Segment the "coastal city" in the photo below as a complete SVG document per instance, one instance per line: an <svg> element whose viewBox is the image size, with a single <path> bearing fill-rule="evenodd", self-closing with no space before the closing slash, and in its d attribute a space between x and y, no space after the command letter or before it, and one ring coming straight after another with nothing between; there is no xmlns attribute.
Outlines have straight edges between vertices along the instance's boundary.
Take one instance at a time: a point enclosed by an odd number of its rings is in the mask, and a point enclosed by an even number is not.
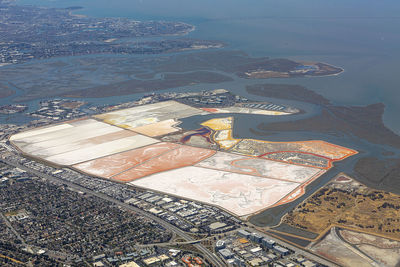
<svg viewBox="0 0 400 267"><path fill-rule="evenodd" d="M332 267L400 267L400 112L397 67L400 57L399 18L400 2L368 0L344 1L297 1L251 0L246 1L114 0L0 0L0 267Z"/></svg>
<svg viewBox="0 0 400 267"><path fill-rule="evenodd" d="M285 243L268 239L268 246L265 242L268 237L255 233L251 233L241 228L246 226L242 221L217 208L151 192L139 190L92 177L86 177L70 170L59 170L15 155L2 145L1 196L4 200L1 205L2 219L10 223L2 227L2 248L16 247L19 251L7 250L9 254L0 257L5 264L16 258L21 259L18 254L24 254L24 258L38 262L48 266L60 261L79 266L82 261L87 261L95 266L131 266L134 260L142 266L153 266L165 261L165 266L192 266L184 260L187 255L201 259L202 264L222 266L226 264L232 266L260 266L271 263L275 266L320 266L317 261L310 261L296 247L284 248ZM195 248L204 244L217 252L221 259L213 261L203 256L201 251ZM11 193L17 189L25 193L17 198ZM90 221L90 225L75 227L85 221ZM187 233L182 237L178 236L181 231ZM78 239L79 247L72 246ZM30 203L37 203L39 195L40 199L37 206ZM105 225L110 225L111 229L105 229ZM70 205L77 202L77 208ZM53 216L60 220L52 221ZM30 229L22 228L28 224ZM90 235L89 240L82 237ZM178 235L172 240L172 234ZM68 216L62 219L67 211ZM221 265L222 259L227 262Z"/></svg>
<svg viewBox="0 0 400 267"><path fill-rule="evenodd" d="M184 35L194 30L194 26L180 22L150 21L142 22L128 19L116 18L109 18L97 19L75 14L73 12L79 11L81 7L71 7L63 9L49 9L32 6L23 6L15 5L14 1L0 0L0 9L3 14L0 18L0 31L13 34L0 35L0 65L22 63L34 59L45 59L54 57L96 54L153 54L184 50L214 48L224 46L218 42L189 39L159 40L132 40L132 38L139 38L157 36Z"/></svg>
<svg viewBox="0 0 400 267"><path fill-rule="evenodd" d="M137 100L113 105L93 106L84 101L59 98L40 102L36 110L20 110L33 119L22 125L2 124L0 141L2 202L2 252L0 260L7 264L26 262L48 266L79 266L83 264L93 266L313 266L339 266L321 255L329 247L323 243L335 244L330 234L321 240L328 222L315 223L297 219L306 214L310 217L317 212L325 219L324 206L318 204L311 210L303 205L315 205L311 199L283 217L284 228L261 228L252 222L253 218L263 216L263 209L276 203L283 205L294 201L305 193L305 187L332 167L335 162L354 155L357 151L320 141L271 143L253 139L235 139L233 132L233 117L221 117L203 121L196 130L178 128L186 116L209 116L213 114L257 114L263 116L286 116L300 111L290 106L267 102L256 102L223 89L209 91L181 93L172 92L147 94ZM343 193L364 196L367 190L342 173L327 188L339 188ZM336 235L357 235L354 231L346 232L346 225L353 222L343 216ZM386 197L381 202L385 208L395 208L396 197ZM218 184L218 180L224 180L231 185L228 193ZM120 138L124 141L119 149L116 145L108 148L108 140L115 142ZM391 223L384 221L379 227L379 231L387 231ZM274 198L257 198L259 190L265 190L265 195ZM384 192L370 192L370 196L382 196ZM323 188L312 199L322 195L328 190ZM258 181L256 177L268 182L267 187ZM235 164L239 160L247 164L242 166ZM344 201L336 210L347 205ZM365 228L360 224L354 223L356 227ZM275 177L277 168L282 170ZM384 247L381 253L389 253Z"/></svg>
<svg viewBox="0 0 400 267"><path fill-rule="evenodd" d="M204 266L262 266L268 264L272 266L322 266L317 257L311 254L309 258L302 251L291 245L256 231L240 218L218 207L164 193L149 190L96 177L71 169L52 166L25 156L9 142L9 137L16 133L39 125L43 127L56 121L63 121L88 116L86 112L78 112L86 103L57 99L40 103L39 110L28 114L39 119L26 126L3 125L1 139L1 192L2 248L7 249L0 257L4 264L11 264L16 261L24 260L50 266L63 262L76 267L83 263L95 266L160 266ZM252 103L248 99L237 97L224 90L217 90L210 92L175 94L177 93L151 94L133 102L88 109L91 115L99 113L166 101L173 99L184 102L201 103L207 107L228 108L233 105L245 103ZM288 111L289 107L260 103L259 108L284 109ZM14 192L23 192L16 196Z"/></svg>

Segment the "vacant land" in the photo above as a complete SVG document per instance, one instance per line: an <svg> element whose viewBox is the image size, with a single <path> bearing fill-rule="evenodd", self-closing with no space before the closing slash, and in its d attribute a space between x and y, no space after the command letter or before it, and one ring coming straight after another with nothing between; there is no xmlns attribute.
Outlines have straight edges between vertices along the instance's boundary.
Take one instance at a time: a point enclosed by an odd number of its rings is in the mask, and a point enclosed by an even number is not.
<svg viewBox="0 0 400 267"><path fill-rule="evenodd" d="M318 254L343 266L349 267L358 266L372 267L377 265L372 265L372 261L366 256L361 253L347 243L343 241L337 233L336 229L332 228L332 230L319 242L311 247L311 249L313 252Z"/></svg>
<svg viewBox="0 0 400 267"><path fill-rule="evenodd" d="M92 119L87 119L31 130L12 136L10 140L28 155L40 158L58 165L71 165L125 151L159 142L158 140L126 130Z"/></svg>
<svg viewBox="0 0 400 267"><path fill-rule="evenodd" d="M162 131L167 130L165 133L169 133L168 128L173 132L179 129L171 129L174 124L173 122L171 126L171 120L173 120L202 114L206 114L206 112L175 101L166 101L153 104L144 105L97 115L95 115L96 118L102 120L107 123L127 129L134 130L139 127L139 131L145 131L147 132L151 129L142 127L161 122L163 123L157 125L160 129L162 126Z"/></svg>
<svg viewBox="0 0 400 267"><path fill-rule="evenodd" d="M233 117L225 117L227 118L222 118L212 119L202 123L200 124L210 129L214 133L212 136L212 141L218 145L221 150L228 150L242 140L233 138L233 134L232 130L233 126Z"/></svg>
<svg viewBox="0 0 400 267"><path fill-rule="evenodd" d="M321 172L321 170L319 169L289 164L267 160L261 158L257 158L237 155L223 152L217 152L215 155L197 164L197 166L216 169L225 171L234 172L270 178L284 180L298 183L302 183Z"/></svg>
<svg viewBox="0 0 400 267"><path fill-rule="evenodd" d="M153 158L170 151L179 147L177 144L161 142L147 146L112 155L81 163L73 166L76 169L89 174L105 178L110 178L115 175L119 174L133 167Z"/></svg>
<svg viewBox="0 0 400 267"><path fill-rule="evenodd" d="M379 265L390 266L399 266L397 265L400 261L400 242L388 239L381 237L358 232L347 230L340 230L339 233L340 235L345 241L361 250L361 251L374 259Z"/></svg>
<svg viewBox="0 0 400 267"><path fill-rule="evenodd" d="M336 180L319 190L289 213L284 217L283 222L294 227L317 233L322 233L334 225L349 227L358 230L391 238L396 238L400 239L400 196L390 193L369 188L351 179L347 180L341 179Z"/></svg>
<svg viewBox="0 0 400 267"><path fill-rule="evenodd" d="M169 151L142 163L117 175L112 177L113 180L124 182L129 182L150 175L166 171L180 168L193 165L215 154L214 150L205 149L186 146L180 146L177 148Z"/></svg>
<svg viewBox="0 0 400 267"><path fill-rule="evenodd" d="M159 191L169 194L175 195L219 206L239 216L244 216L258 211L272 205L277 201L296 188L299 185L296 183L248 175L197 167L185 167L165 172L155 174L132 182L131 184L137 186Z"/></svg>
<svg viewBox="0 0 400 267"><path fill-rule="evenodd" d="M317 161L313 158L325 158L330 162L353 155L356 151L321 141L289 142L279 143L248 139L233 139L233 117L211 119L201 123L200 129L186 131L176 127L179 119L192 116L210 114L204 110L171 100L138 106L97 115L91 118L67 122L53 126L40 128L13 135L10 140L26 154L39 158L57 165L67 166L85 173L154 190L220 206L239 216L246 216L272 206L288 203L304 194L306 186L326 172L326 169L302 163ZM290 159L275 158L271 160L264 156L268 153L280 153L285 150L291 149ZM257 105L268 108L270 104L256 104L252 102L250 108L256 112ZM300 158L297 154L301 154L315 152L316 155ZM241 107L233 112L248 113L249 109ZM208 101L220 101L217 96ZM237 154L228 152L232 147ZM275 104L273 108L285 108ZM257 149L256 153L251 151Z"/></svg>
<svg viewBox="0 0 400 267"><path fill-rule="evenodd" d="M400 261L400 242L377 236L360 232L334 227L320 240L310 246L312 251L333 261L345 267L362 266L378 266L393 267L397 266Z"/></svg>
<svg viewBox="0 0 400 267"><path fill-rule="evenodd" d="M180 122L179 122L174 119L168 119L166 120L147 125L141 126L134 128L134 131L141 134L152 137L155 137L164 135L172 133L180 130L180 128L176 127Z"/></svg>
<svg viewBox="0 0 400 267"><path fill-rule="evenodd" d="M200 128L196 130L185 131L175 134L170 134L165 136L161 138L162 141L178 143L185 144L196 147L206 148L216 150L218 149L218 145L213 142L211 136L213 133L213 131L207 128Z"/></svg>

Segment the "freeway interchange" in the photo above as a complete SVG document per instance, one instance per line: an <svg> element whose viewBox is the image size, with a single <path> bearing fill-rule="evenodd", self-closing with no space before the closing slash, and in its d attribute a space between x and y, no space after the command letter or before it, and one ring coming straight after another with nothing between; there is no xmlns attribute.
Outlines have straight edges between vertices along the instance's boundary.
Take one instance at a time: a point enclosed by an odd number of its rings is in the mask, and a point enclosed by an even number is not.
<svg viewBox="0 0 400 267"><path fill-rule="evenodd" d="M166 229L172 232L183 240L182 242L169 241L169 246L178 245L191 245L195 247L212 266L227 266L228 264L215 253L204 246L200 241L213 240L216 235L211 235L207 236L203 235L197 238L174 225L156 216L149 212L124 202L111 196L105 194L95 189L91 189L70 181L60 178L48 171L41 171L40 168L33 167L26 162L28 161L40 166L41 164L19 156L13 148L6 145L7 146L2 146L11 153L12 157L3 157L2 161L6 164L20 169L53 183L66 186L72 190L78 192L82 192L90 196L94 196L100 199L116 205L125 210L134 212L156 222ZM337 266L332 263L292 245L286 242L279 241L279 244L291 250L297 255L302 255L310 259L318 262L327 266ZM249 223L243 228L252 233L256 232L267 238L274 238L265 234ZM155 243L150 245L138 246L141 247L148 247L152 245L163 246L167 246L168 243ZM223 234L222 236L231 236L236 234L236 229Z"/></svg>

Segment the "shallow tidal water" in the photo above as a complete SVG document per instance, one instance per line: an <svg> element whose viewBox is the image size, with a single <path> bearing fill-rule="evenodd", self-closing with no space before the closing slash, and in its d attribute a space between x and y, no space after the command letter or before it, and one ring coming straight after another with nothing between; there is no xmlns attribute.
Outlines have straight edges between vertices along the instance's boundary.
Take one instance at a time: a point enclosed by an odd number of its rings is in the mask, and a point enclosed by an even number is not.
<svg viewBox="0 0 400 267"><path fill-rule="evenodd" d="M400 60L400 2L393 0L355 0L351 1L339 0L289 0L285 1L265 0L254 0L244 1L234 0L206 1L182 0L117 0L113 1L99 0L19 0L19 4L32 4L53 7L83 6L76 13L100 17L127 17L140 20L176 20L195 24L196 30L187 37L222 41L229 45L227 49L241 50L253 56L285 57L289 59L322 61L345 68L345 72L338 76L314 78L286 79L268 80L275 82L300 84L321 94L337 104L344 105L363 105L380 102L385 103L384 123L395 132L400 133L400 120L396 117L400 112L400 97L398 67ZM240 85L234 88L227 88L239 93L244 92L244 87ZM204 85L203 89L214 89L215 85Z"/></svg>
<svg viewBox="0 0 400 267"><path fill-rule="evenodd" d="M250 131L262 123L302 119L319 114L320 110L319 106L293 101L268 99L249 95L245 90L246 85L268 82L298 84L306 87L322 95L338 105L364 105L381 102L386 105L384 120L385 125L400 135L400 121L397 116L400 112L400 77L398 69L400 58L400 2L393 0L355 0L351 1L339 0L289 0L285 1L267 0L253 0L243 1L235 0L205 1L183 0L72 0L19 0L18 4L30 4L54 7L83 6L76 13L99 17L126 17L141 20L173 20L187 22L196 25L196 30L186 37L222 41L229 45L223 49L244 51L252 56L282 57L296 60L325 62L344 68L344 72L337 76L287 79L249 80L237 78L233 81L219 84L200 84L176 89L182 91L211 90L217 88L224 88L254 100L269 101L291 105L306 112L300 115L271 117L257 116L235 115L234 136L243 138L267 139L271 141L291 141L320 139L357 150L359 154L343 161L335 163L335 167L307 187L307 193L296 201L273 210L265 216L271 225L277 223L281 216L340 172L352 173L354 165L359 158L372 155L381 159L383 151L393 151L396 157L400 155L400 151L392 148L369 143L351 136L341 136L322 134L311 132L287 132L271 133L267 136L257 136ZM142 97L143 93L134 95L84 100L95 104L118 103ZM199 128L199 123L208 118L230 116L226 114L198 116L183 120L182 127L190 129ZM16 115L9 121L25 122L21 116ZM31 110L37 107L39 100L29 102Z"/></svg>

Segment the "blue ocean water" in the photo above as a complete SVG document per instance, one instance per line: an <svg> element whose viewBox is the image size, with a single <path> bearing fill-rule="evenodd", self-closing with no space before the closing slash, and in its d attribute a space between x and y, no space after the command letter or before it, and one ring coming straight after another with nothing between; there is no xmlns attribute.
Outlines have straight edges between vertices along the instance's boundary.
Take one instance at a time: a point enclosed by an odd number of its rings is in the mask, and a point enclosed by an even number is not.
<svg viewBox="0 0 400 267"><path fill-rule="evenodd" d="M48 0L18 0L19 4L30 4L53 7L83 6L76 13L100 17L126 17L142 20L176 20L195 24L196 30L188 37L225 41L231 49L242 50L253 56L282 57L301 60L311 60L327 62L344 68L345 72L338 76L314 78L288 79L274 79L273 82L301 84L323 95L338 105L364 105L379 102L385 103L384 123L395 132L400 133L400 121L397 117L400 112L400 77L398 68L400 60L400 2L392 0L323 0L249 0L245 1L235 0L204 1L184 0Z"/></svg>
<svg viewBox="0 0 400 267"><path fill-rule="evenodd" d="M400 74L399 70L400 54L400 1L390 0L224 0L205 0L201 1L185 0L18 0L18 4L29 4L52 7L83 6L76 13L99 17L125 17L141 20L174 20L195 24L196 30L187 37L222 41L229 45L227 49L242 50L252 56L282 57L297 60L326 62L344 68L345 72L337 76L290 79L272 79L268 82L300 84L319 93L339 105L365 105L382 101L385 105L384 124L400 135L400 121L397 116L400 112ZM390 151L394 153L393 157L400 156L400 150L386 146L373 144L353 136L339 136L310 132L286 132L272 133L265 137L250 132L260 123L306 118L319 113L319 107L311 104L280 100L277 102L301 108L305 113L283 118L259 116L253 116L250 121L246 115L235 115L235 137L265 139L273 141L284 141L320 139L358 150L359 154L343 161L335 163L335 167L308 186L306 194L273 215L273 222L278 222L283 214L295 206L327 182L335 175L343 171L351 175L355 164L359 158L369 156L384 158L383 151ZM218 85L249 98L256 98L246 94L245 85L267 82L262 80L235 79L234 81ZM184 129L195 129L206 117L198 116L183 120ZM90 100L100 104L121 102L125 99L129 99L133 96L119 96L109 98ZM217 85L198 84L178 89L194 91L215 89ZM37 106L37 100L32 102ZM211 117L218 115L207 115Z"/></svg>

